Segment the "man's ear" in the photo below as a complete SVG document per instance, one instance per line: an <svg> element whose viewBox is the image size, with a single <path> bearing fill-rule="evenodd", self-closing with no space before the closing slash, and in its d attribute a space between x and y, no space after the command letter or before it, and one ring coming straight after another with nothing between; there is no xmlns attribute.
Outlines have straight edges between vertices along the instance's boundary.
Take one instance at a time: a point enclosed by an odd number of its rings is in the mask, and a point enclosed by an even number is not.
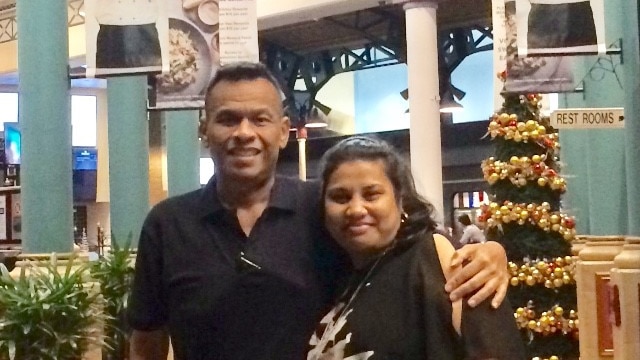
<svg viewBox="0 0 640 360"><path fill-rule="evenodd" d="M204 117L199 120L198 129L198 135L200 139L203 143L205 147L208 147L208 138L206 134L206 117Z"/></svg>
<svg viewBox="0 0 640 360"><path fill-rule="evenodd" d="M291 125L290 120L288 116L283 116L281 124L281 137L280 148L283 149L285 148L289 139L290 133L290 127Z"/></svg>

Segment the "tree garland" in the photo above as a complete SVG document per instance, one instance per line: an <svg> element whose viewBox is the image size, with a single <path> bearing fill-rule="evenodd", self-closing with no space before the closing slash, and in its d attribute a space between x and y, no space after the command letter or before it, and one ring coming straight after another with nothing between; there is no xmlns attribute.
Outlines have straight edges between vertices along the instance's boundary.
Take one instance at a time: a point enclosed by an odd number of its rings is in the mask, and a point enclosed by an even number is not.
<svg viewBox="0 0 640 360"><path fill-rule="evenodd" d="M543 283L545 287L551 289L561 287L565 285L575 284L575 262L571 256L557 257L554 261L539 260L527 261L519 266L514 262L509 262L509 270L511 277L510 286L520 286L522 285L533 286Z"/></svg>
<svg viewBox="0 0 640 360"><path fill-rule="evenodd" d="M526 329L532 332L545 335L553 334L559 332L565 335L569 334L577 337L579 332L579 323L577 310L570 310L567 315L566 312L561 306L557 305L548 310L541 313L539 318L534 310L530 307L525 308L521 307L517 309L514 315L517 325L521 329Z"/></svg>
<svg viewBox="0 0 640 360"><path fill-rule="evenodd" d="M526 122L518 121L518 114L499 113L501 114L494 114L489 124L489 134L492 139L498 137L503 137L507 140L512 140L517 143L521 142L526 143L531 140L544 148L556 151L560 148L558 140L557 134L553 133L548 134L545 127L535 120L527 120Z"/></svg>
<svg viewBox="0 0 640 360"><path fill-rule="evenodd" d="M576 234L574 218L558 211L551 211L551 206L547 201L540 204L526 204L522 203L516 204L506 201L501 205L495 202L485 205L481 207L481 213L478 217L478 221L483 222L489 227L495 227L502 224L506 224L513 222L523 225L527 222L537 226L547 232L552 231L560 233L566 241L572 241Z"/></svg>
<svg viewBox="0 0 640 360"><path fill-rule="evenodd" d="M526 186L531 181L537 183L539 187L549 186L552 190L556 190L563 194L566 190L566 183L564 179L558 175L556 171L545 163L547 156L546 154L540 155L535 154L530 158L526 156L520 157L516 156L512 156L509 162L497 161L493 156L483 161L481 165L485 181L492 185L498 181L507 179L514 185L520 187Z"/></svg>

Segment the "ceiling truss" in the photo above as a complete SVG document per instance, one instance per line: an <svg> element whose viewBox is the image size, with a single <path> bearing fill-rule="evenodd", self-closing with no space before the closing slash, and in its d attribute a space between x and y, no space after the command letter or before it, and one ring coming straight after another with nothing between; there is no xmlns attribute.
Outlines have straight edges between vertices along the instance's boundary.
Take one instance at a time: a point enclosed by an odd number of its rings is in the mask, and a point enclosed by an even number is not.
<svg viewBox="0 0 640 360"><path fill-rule="evenodd" d="M296 126L301 126L314 106L327 113L329 109L316 100L316 96L322 87L335 75L340 73L398 64L406 62L406 44L404 16L400 16L383 8L374 8L359 11L347 18L340 16L324 18L318 21L330 23L337 29L358 34L361 41L331 48L290 50L274 42L267 36L260 36L261 58L280 80L286 97L285 102L290 118ZM462 62L468 56L479 52L493 49L491 28L487 26L468 26L441 31L438 35L440 89L450 85L450 75ZM305 86L299 87L301 81Z"/></svg>

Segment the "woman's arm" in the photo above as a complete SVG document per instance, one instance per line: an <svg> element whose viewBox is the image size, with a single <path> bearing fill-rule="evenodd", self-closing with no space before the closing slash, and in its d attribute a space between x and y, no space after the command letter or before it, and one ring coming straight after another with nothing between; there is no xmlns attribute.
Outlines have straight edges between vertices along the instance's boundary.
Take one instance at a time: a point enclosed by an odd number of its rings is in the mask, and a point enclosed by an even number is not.
<svg viewBox="0 0 640 360"><path fill-rule="evenodd" d="M461 266L451 266L451 260L455 252L455 250L448 239L443 236L438 234L433 234L435 245L438 257L445 277L448 281L453 271L454 270ZM452 323L457 333L461 335L461 325L462 299L457 300L452 302Z"/></svg>
<svg viewBox="0 0 640 360"><path fill-rule="evenodd" d="M474 309L467 304L463 304L462 300L458 299L452 303L452 322L456 331L462 336L466 359L525 360L524 346L517 330L512 311L508 302L501 303L494 309L484 302ZM447 239L440 235L434 235L435 245L444 275L447 280L460 268L461 264L452 264L452 260L455 250Z"/></svg>

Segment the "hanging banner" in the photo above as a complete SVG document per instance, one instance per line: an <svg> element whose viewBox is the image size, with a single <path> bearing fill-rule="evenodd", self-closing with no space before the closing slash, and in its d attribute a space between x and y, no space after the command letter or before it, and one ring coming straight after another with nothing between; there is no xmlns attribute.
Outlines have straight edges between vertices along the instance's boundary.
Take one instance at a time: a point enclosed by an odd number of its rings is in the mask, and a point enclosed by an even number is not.
<svg viewBox="0 0 640 360"><path fill-rule="evenodd" d="M516 16L518 0L505 0L505 7L506 51L506 79L504 85L504 92L527 93L553 93L574 91L575 83L572 71L572 58L566 56L522 57L518 55L517 38L518 30Z"/></svg>
<svg viewBox="0 0 640 360"><path fill-rule="evenodd" d="M85 19L86 57L86 77L143 73L156 73L169 71L168 44L168 24L165 4L166 0L148 0L144 1L126 0L115 1L109 0L84 0Z"/></svg>
<svg viewBox="0 0 640 360"><path fill-rule="evenodd" d="M257 0L219 0L220 8L220 61L222 65L234 62L243 61L255 62L259 61L258 35L257 20Z"/></svg>
<svg viewBox="0 0 640 360"><path fill-rule="evenodd" d="M170 63L169 71L149 78L150 90L148 102L150 109L173 109L200 108L204 107L204 97L207 86L220 65L219 50L219 13L218 0L164 0L167 9L169 30L167 44Z"/></svg>
<svg viewBox="0 0 640 360"><path fill-rule="evenodd" d="M604 10L604 0L516 0L517 46L519 56L546 55L587 54L602 54L606 53Z"/></svg>
<svg viewBox="0 0 640 360"><path fill-rule="evenodd" d="M504 0L492 0L492 16L493 38L493 74L496 75L503 72L507 69L507 44L506 25L505 4ZM500 93L504 90L504 82L495 75L493 79L494 109L500 109L504 100Z"/></svg>

